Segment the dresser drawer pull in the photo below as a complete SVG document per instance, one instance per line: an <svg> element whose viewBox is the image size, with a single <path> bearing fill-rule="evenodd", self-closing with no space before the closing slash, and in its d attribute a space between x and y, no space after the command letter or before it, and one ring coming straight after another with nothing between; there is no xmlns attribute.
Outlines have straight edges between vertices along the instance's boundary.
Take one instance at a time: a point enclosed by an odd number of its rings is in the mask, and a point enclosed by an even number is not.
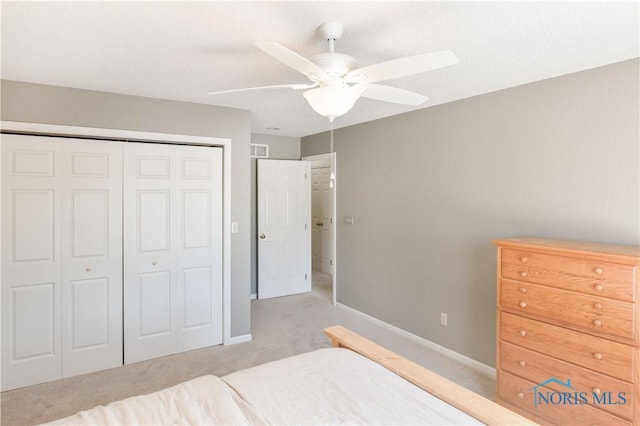
<svg viewBox="0 0 640 426"><path fill-rule="evenodd" d="M593 388L592 390L594 394L599 395L601 394L601 392L600 388Z"/></svg>
<svg viewBox="0 0 640 426"><path fill-rule="evenodd" d="M595 283L594 288L597 291L601 291L603 290L603 286L600 284L596 284Z"/></svg>
<svg viewBox="0 0 640 426"><path fill-rule="evenodd" d="M523 263L527 263L528 259L526 256L522 256L521 258L520 256L520 261Z"/></svg>
<svg viewBox="0 0 640 426"><path fill-rule="evenodd" d="M597 274L601 274L603 273L603 269L600 267L596 267L595 269L594 267L594 272Z"/></svg>
<svg viewBox="0 0 640 426"><path fill-rule="evenodd" d="M527 292L527 289L523 287L519 289L520 292L524 294Z"/></svg>
<svg viewBox="0 0 640 426"><path fill-rule="evenodd" d="M519 304L519 306L522 308L526 308L527 304L526 302L522 301Z"/></svg>
<svg viewBox="0 0 640 426"><path fill-rule="evenodd" d="M522 271L518 274L523 278L527 277L528 274L527 271Z"/></svg>
<svg viewBox="0 0 640 426"><path fill-rule="evenodd" d="M518 333L519 336L524 337L526 336L526 331L524 330L520 330Z"/></svg>
<svg viewBox="0 0 640 426"><path fill-rule="evenodd" d="M519 399L523 399L524 397L524 393L520 392L519 393L518 391L517 396Z"/></svg>
<svg viewBox="0 0 640 426"><path fill-rule="evenodd" d="M596 327L598 327L602 326L602 322L599 320L597 319L593 321L593 325Z"/></svg>
<svg viewBox="0 0 640 426"><path fill-rule="evenodd" d="M593 355L595 359L600 360L601 360L603 356L602 355L601 353L594 353Z"/></svg>
<svg viewBox="0 0 640 426"><path fill-rule="evenodd" d="M600 303L596 303L598 302L594 303L593 307L596 309L602 309L602 304Z"/></svg>
<svg viewBox="0 0 640 426"><path fill-rule="evenodd" d="M526 366L526 362L524 360L520 360L519 362L518 360L518 364L520 367L524 367Z"/></svg>

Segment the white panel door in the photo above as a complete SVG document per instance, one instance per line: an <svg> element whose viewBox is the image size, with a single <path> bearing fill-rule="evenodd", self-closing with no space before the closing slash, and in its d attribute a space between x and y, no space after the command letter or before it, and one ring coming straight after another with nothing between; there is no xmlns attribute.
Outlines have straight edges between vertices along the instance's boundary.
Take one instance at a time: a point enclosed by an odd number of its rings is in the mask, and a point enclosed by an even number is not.
<svg viewBox="0 0 640 426"><path fill-rule="evenodd" d="M100 370L122 365L122 143L111 141L70 140L63 142L63 160L60 166L62 173L63 212L62 257L62 373L64 377Z"/></svg>
<svg viewBox="0 0 640 426"><path fill-rule="evenodd" d="M175 187L175 164L174 147L170 145L134 143L124 143L124 188L123 192L124 216L124 362L129 363L174 353L175 345L175 322L176 278L175 268L176 246Z"/></svg>
<svg viewBox="0 0 640 426"><path fill-rule="evenodd" d="M124 302L125 364L192 349L222 343L222 157L220 148L210 148L138 143L127 143L124 147L124 250L125 265Z"/></svg>
<svg viewBox="0 0 640 426"><path fill-rule="evenodd" d="M61 180L60 176L61 140L57 138L47 138L2 134L2 141L2 391L55 379L61 378L60 321L61 237Z"/></svg>
<svg viewBox="0 0 640 426"><path fill-rule="evenodd" d="M223 326L222 321L222 251L223 244L222 233L222 149L211 147L176 146L177 177L176 181L177 195L177 216L178 230L176 271L177 277L177 351L184 351L222 343Z"/></svg>
<svg viewBox="0 0 640 426"><path fill-rule="evenodd" d="M305 161L281 160L261 160L258 165L258 298L263 299L307 292L311 291L311 228L309 224L311 217L311 206L310 163Z"/></svg>

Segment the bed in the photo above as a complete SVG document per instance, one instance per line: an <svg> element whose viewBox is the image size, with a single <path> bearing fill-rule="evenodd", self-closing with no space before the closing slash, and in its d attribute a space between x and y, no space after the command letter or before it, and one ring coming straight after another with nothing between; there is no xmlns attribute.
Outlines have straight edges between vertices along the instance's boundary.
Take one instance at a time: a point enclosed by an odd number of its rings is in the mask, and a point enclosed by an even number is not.
<svg viewBox="0 0 640 426"><path fill-rule="evenodd" d="M56 425L93 424L309 424L474 424L531 425L535 423L396 354L391 351L340 326L324 329L332 343L332 347L294 356L236 372L222 377L203 376L151 394L133 397L78 413L51 423Z"/></svg>

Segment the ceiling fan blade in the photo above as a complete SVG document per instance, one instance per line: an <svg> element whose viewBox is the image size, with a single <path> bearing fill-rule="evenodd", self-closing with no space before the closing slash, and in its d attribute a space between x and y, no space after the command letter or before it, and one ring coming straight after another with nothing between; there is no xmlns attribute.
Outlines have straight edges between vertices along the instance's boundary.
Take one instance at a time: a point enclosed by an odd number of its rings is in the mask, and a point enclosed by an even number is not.
<svg viewBox="0 0 640 426"><path fill-rule="evenodd" d="M322 76L326 74L320 67L306 58L279 44L274 42L254 42L253 44L264 52L288 66L310 77L313 76Z"/></svg>
<svg viewBox="0 0 640 426"><path fill-rule="evenodd" d="M316 87L319 84L315 83L309 84L290 84L278 85L264 86L245 88L234 89L222 91L212 92L207 93L210 95L214 95L231 93L249 91L259 90L278 89L282 89L287 88L297 90L308 89Z"/></svg>
<svg viewBox="0 0 640 426"><path fill-rule="evenodd" d="M401 58L380 63L360 68L349 72L346 76L346 80L352 82L361 82L363 75L367 82L371 83L399 78L432 70L459 63L459 60L451 50L446 51L434 52Z"/></svg>
<svg viewBox="0 0 640 426"><path fill-rule="evenodd" d="M413 92L385 85L371 84L366 84L367 88L362 94L361 97L382 101L414 106L420 105L427 101L429 98L423 95Z"/></svg>

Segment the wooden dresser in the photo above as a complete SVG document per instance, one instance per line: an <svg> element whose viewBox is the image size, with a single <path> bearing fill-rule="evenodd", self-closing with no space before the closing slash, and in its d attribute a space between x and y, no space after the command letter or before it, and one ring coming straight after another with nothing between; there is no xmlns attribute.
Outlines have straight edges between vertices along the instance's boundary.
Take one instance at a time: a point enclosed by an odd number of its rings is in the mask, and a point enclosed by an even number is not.
<svg viewBox="0 0 640 426"><path fill-rule="evenodd" d="M497 402L540 423L581 425L622 424L640 424L640 287L637 275L640 268L640 249L635 247L530 238L495 240L498 249L497 336Z"/></svg>

